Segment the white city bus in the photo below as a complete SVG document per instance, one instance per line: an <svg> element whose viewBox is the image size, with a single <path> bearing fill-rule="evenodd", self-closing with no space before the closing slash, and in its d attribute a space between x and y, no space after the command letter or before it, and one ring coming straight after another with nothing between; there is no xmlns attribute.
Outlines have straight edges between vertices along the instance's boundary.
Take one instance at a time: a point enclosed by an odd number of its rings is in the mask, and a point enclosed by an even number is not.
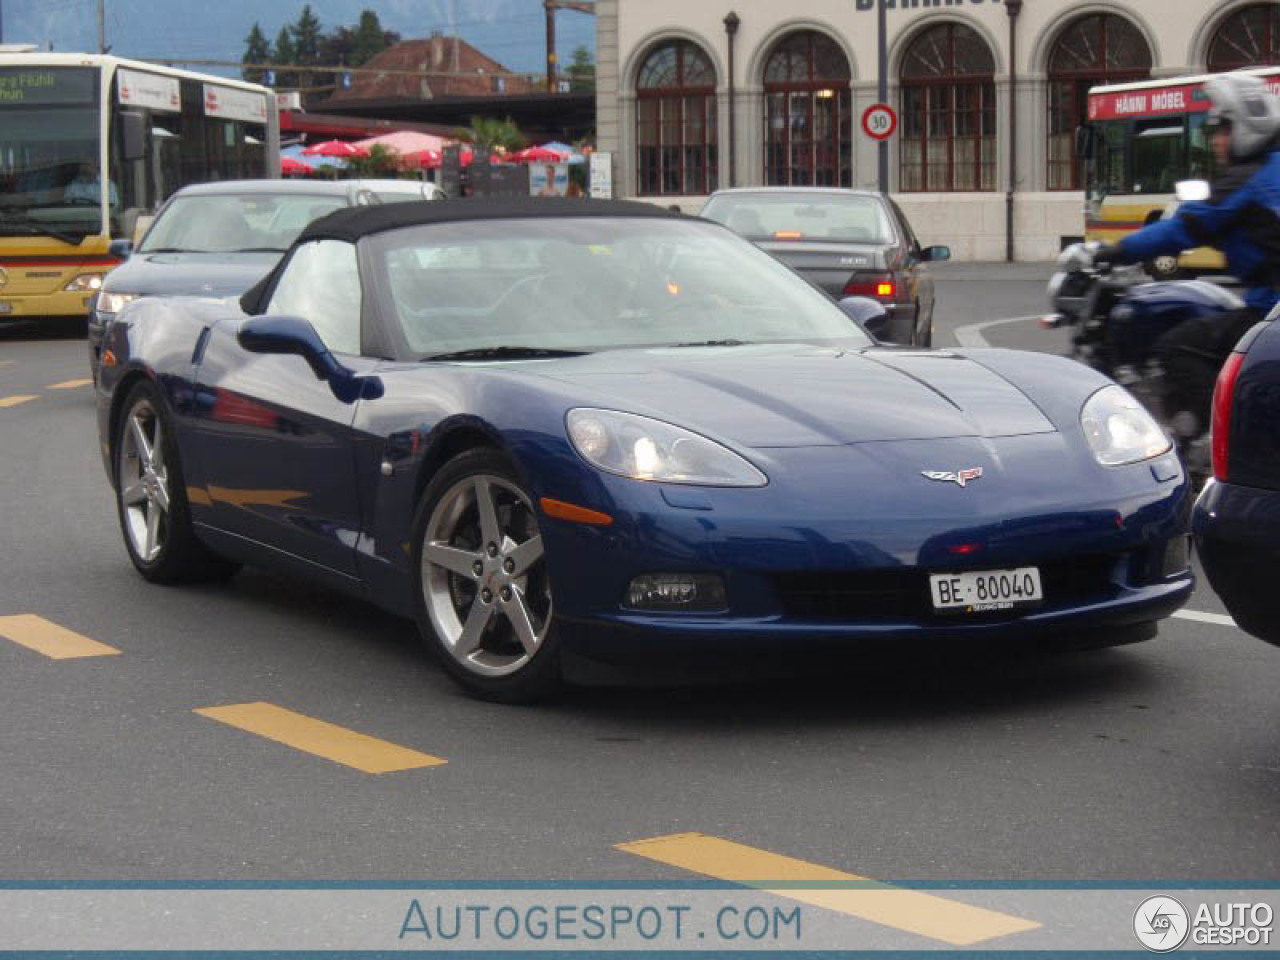
<svg viewBox="0 0 1280 960"><path fill-rule="evenodd" d="M169 195L186 184L215 180L279 176L279 128L274 93L261 86L108 56L0 51L0 322L22 318L83 316L105 273L119 260L109 252L112 239L131 239Z"/></svg>

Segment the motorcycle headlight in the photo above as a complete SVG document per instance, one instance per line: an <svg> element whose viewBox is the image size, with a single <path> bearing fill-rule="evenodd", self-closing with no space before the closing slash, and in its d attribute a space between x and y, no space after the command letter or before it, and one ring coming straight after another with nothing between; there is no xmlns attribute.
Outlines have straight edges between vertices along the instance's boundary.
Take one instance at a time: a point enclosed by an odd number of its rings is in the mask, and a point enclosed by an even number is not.
<svg viewBox="0 0 1280 960"><path fill-rule="evenodd" d="M117 314L128 304L139 298L139 294L128 293L102 292L98 298L96 308L99 314Z"/></svg>
<svg viewBox="0 0 1280 960"><path fill-rule="evenodd" d="M80 274L64 287L64 292L90 293L101 290L104 275L99 273L92 274Z"/></svg>
<svg viewBox="0 0 1280 960"><path fill-rule="evenodd" d="M1135 463L1156 457L1168 452L1172 446L1171 441L1154 419L1128 391L1117 385L1112 385L1095 392L1082 407L1081 422L1087 440L1098 462L1105 466L1117 466Z"/></svg>
<svg viewBox="0 0 1280 960"><path fill-rule="evenodd" d="M769 479L748 461L722 445L691 431L643 416L594 408L576 408L567 413L567 433L574 448L588 462L602 470L632 479L707 486L738 487L759 487L767 485Z"/></svg>

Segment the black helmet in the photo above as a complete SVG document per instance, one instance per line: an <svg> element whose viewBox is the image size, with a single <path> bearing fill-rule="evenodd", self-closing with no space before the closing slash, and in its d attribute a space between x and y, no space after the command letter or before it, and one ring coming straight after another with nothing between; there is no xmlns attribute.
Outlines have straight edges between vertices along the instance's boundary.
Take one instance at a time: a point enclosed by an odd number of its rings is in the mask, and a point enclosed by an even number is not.
<svg viewBox="0 0 1280 960"><path fill-rule="evenodd" d="M1205 83L1205 90L1212 104L1207 123L1209 128L1230 127L1231 158L1237 162L1249 160L1262 151L1280 131L1280 99L1271 93L1266 83L1256 76L1242 73L1231 73L1213 77Z"/></svg>

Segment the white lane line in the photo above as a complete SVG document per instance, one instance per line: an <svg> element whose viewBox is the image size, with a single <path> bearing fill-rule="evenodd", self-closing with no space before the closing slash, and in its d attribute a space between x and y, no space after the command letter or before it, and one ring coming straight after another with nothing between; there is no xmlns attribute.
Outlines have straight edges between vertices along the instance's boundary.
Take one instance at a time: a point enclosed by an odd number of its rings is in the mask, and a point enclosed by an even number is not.
<svg viewBox="0 0 1280 960"><path fill-rule="evenodd" d="M1007 324L1040 320L1045 314L1039 315L998 319L967 325L957 328L954 332L954 336L961 347L974 347L981 348L991 346L981 331L990 328Z"/></svg>
<svg viewBox="0 0 1280 960"><path fill-rule="evenodd" d="M1174 618L1229 627L1235 627L1236 623L1230 616L1189 610L1181 610L1172 614Z"/></svg>

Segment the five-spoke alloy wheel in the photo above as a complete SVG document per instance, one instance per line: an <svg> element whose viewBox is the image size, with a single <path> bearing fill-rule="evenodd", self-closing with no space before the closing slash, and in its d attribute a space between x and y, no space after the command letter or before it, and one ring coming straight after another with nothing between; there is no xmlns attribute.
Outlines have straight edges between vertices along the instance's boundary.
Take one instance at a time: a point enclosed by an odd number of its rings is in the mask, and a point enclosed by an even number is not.
<svg viewBox="0 0 1280 960"><path fill-rule="evenodd" d="M464 453L442 468L426 489L415 526L415 563L418 574L417 606L420 626L439 646L446 669L472 694L489 699L512 701L536 699L554 690L560 679L551 590L535 508L506 459L495 451L484 449Z"/></svg>
<svg viewBox="0 0 1280 960"><path fill-rule="evenodd" d="M135 385L128 394L116 425L113 449L118 512L126 546L133 564L145 578L161 584L225 577L237 570L239 566L213 554L197 540L191 526L187 497L176 445L156 386L144 380Z"/></svg>

